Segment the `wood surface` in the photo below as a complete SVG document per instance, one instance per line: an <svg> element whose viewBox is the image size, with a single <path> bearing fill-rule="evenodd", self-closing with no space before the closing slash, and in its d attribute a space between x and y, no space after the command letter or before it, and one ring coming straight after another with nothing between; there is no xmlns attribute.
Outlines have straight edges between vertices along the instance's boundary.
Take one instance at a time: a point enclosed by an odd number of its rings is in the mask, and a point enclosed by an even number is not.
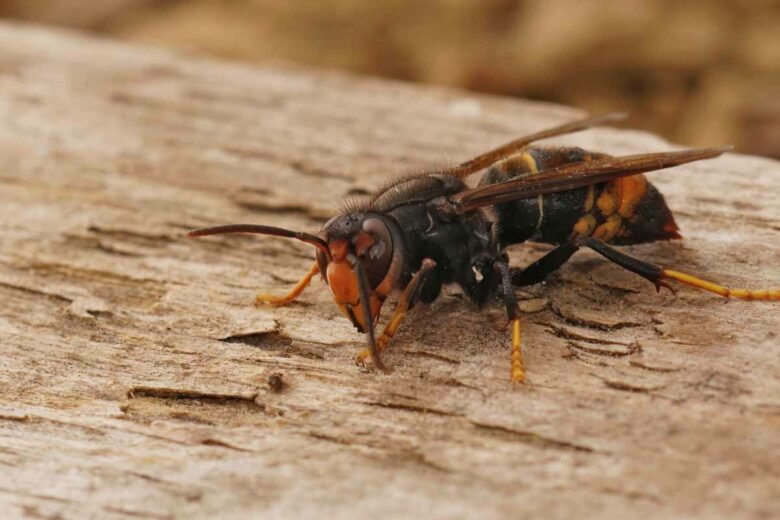
<svg viewBox="0 0 780 520"><path fill-rule="evenodd" d="M190 227L247 221L316 231L346 196L363 194L401 173L460 161L517 136L580 117L574 109L283 66L252 67L44 29L0 24L0 394L0 508L4 518L321 518L458 517L503 518L771 518L780 514L780 359L778 303L730 301L681 287L676 297L584 251L545 284L522 291L527 384L514 388L509 382L508 335L499 303L479 312L454 290L410 316L384 360L394 369L387 375L362 370L352 363L364 340L338 312L318 279L296 304L282 309L252 306L257 291L285 292L308 269L314 252L303 243L266 237L236 236L192 240L183 236ZM730 153L721 158L651 175L675 211L685 240L625 248L634 255L731 284L756 288L780 285L780 163ZM598 129L554 141L612 153L636 153L674 148L653 135L628 130ZM514 265L526 264L549 248L530 244L510 250Z"/></svg>

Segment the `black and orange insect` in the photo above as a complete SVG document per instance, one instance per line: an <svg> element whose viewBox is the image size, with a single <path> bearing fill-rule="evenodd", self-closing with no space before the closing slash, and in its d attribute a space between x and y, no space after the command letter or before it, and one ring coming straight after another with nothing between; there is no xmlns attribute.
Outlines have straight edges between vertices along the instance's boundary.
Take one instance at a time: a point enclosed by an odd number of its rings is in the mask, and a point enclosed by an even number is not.
<svg viewBox="0 0 780 520"><path fill-rule="evenodd" d="M406 314L417 302L430 303L438 297L444 284L457 284L480 307L497 294L502 298L512 327L510 377L517 383L526 377L521 352L521 321L514 288L540 283L582 247L590 248L616 264L652 282L658 290L672 280L727 297L761 300L780 300L780 290L729 289L697 277L637 259L613 247L680 238L675 220L662 195L642 174L720 155L730 148L707 148L616 157L572 147L530 147L532 142L585 129L619 119L617 114L581 120L518 139L455 167L400 178L327 222L316 235L261 225L238 224L199 229L188 233L194 237L227 233L255 233L298 239L317 248L315 263L299 283L285 296L258 295L258 302L281 306L295 300L318 272L323 276L338 307L359 331L367 334L369 348L357 356L360 364L371 360L378 369L385 369L379 353L387 347ZM527 241L548 243L557 246L534 263L522 268L510 268L505 250L509 246ZM380 336L374 336L383 303L394 292L400 292L397 307ZM477 173L484 173L475 188L468 188L463 179Z"/></svg>

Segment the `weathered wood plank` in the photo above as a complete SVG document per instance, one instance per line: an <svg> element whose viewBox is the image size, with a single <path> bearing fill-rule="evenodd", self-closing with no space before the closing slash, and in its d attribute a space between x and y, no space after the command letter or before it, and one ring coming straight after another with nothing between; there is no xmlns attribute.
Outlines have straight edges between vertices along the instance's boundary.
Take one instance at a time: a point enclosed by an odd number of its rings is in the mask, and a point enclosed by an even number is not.
<svg viewBox="0 0 780 520"><path fill-rule="evenodd" d="M527 291L526 298L546 298L550 304L528 315L525 335L529 383L515 390L508 384L507 347L500 306L480 313L453 294L410 318L388 358L393 374L362 373L351 361L363 341L337 313L319 281L296 305L283 309L254 309L251 304L257 289L282 291L308 267L312 252L298 243L259 237L226 237L192 242L183 231L201 225L250 220L314 231L344 197L378 186L394 174L467 157L516 136L576 117L572 109L292 68L254 68L33 28L2 24L0 31L0 293L0 503L5 516L126 517L391 516L427 511L431 517L581 516L770 517L780 509L780 358L777 304L728 301L682 289L676 299L584 252L547 284ZM676 211L686 241L630 248L634 254L740 285L777 285L780 280L780 164L734 154L654 176ZM660 139L639 132L601 129L560 140L617 154L668 148ZM543 248L531 245L511 252L518 264L538 256ZM281 393L268 383L273 374L283 374Z"/></svg>

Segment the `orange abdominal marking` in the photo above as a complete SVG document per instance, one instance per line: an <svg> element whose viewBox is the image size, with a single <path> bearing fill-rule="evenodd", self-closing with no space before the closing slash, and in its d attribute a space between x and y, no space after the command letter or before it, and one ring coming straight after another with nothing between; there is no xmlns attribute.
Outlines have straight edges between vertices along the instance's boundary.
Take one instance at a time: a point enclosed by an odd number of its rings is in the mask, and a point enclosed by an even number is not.
<svg viewBox="0 0 780 520"><path fill-rule="evenodd" d="M594 238L605 241L609 241L620 232L622 225L621 217L617 214L614 214L609 216L605 222L597 227L593 232L591 236Z"/></svg>
<svg viewBox="0 0 780 520"><path fill-rule="evenodd" d="M625 218L629 218L633 216L637 206L647 194L647 179L642 175L636 175L619 179L612 182L620 183L621 187L620 194L621 192L620 204L618 209L618 213Z"/></svg>
<svg viewBox="0 0 780 520"><path fill-rule="evenodd" d="M574 232L577 236L584 237L589 236L595 230L597 222L594 216L590 214L587 214L579 219L574 228Z"/></svg>
<svg viewBox="0 0 780 520"><path fill-rule="evenodd" d="M614 182L609 182L597 199L596 205L600 212L605 216L612 215L619 208L620 193L621 189L619 185Z"/></svg>
<svg viewBox="0 0 780 520"><path fill-rule="evenodd" d="M584 205L584 212L589 213L592 209L595 202L595 185L589 186L587 196Z"/></svg>
<svg viewBox="0 0 780 520"><path fill-rule="evenodd" d="M634 217L637 207L647 195L648 183L644 175L634 175L613 180L607 183L595 202L599 212L606 217L606 221L598 225L595 216L588 212L578 220L573 229L574 235L582 237L589 236L608 242L617 236L625 236L624 220L629 221ZM583 207L588 208L593 206L594 188L591 187ZM672 228L664 230L676 237L677 228L673 220L666 224Z"/></svg>
<svg viewBox="0 0 780 520"><path fill-rule="evenodd" d="M637 207L647 194L648 184L646 178L642 175L634 175L613 180L608 183L597 200L596 204L600 212L605 216L609 216L617 212L621 216L625 218L629 218L633 216Z"/></svg>

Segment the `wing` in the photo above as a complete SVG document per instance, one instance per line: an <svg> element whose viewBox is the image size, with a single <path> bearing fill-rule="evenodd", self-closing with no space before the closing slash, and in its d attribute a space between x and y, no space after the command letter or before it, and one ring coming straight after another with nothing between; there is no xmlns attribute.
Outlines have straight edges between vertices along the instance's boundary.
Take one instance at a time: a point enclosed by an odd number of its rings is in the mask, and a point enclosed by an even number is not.
<svg viewBox="0 0 780 520"><path fill-rule="evenodd" d="M603 182L622 177L673 167L689 162L717 157L733 148L731 147L693 149L673 152L652 153L600 159L573 163L540 172L531 176L516 178L495 184L482 186L462 191L448 198L457 213L464 213L483 206L499 204L519 199L564 191Z"/></svg>
<svg viewBox="0 0 780 520"><path fill-rule="evenodd" d="M567 134L610 123L624 120L627 116L622 113L611 113L605 115L583 119L528 135L524 136L442 172L438 172L462 178L472 174L516 153L532 142L548 138Z"/></svg>

